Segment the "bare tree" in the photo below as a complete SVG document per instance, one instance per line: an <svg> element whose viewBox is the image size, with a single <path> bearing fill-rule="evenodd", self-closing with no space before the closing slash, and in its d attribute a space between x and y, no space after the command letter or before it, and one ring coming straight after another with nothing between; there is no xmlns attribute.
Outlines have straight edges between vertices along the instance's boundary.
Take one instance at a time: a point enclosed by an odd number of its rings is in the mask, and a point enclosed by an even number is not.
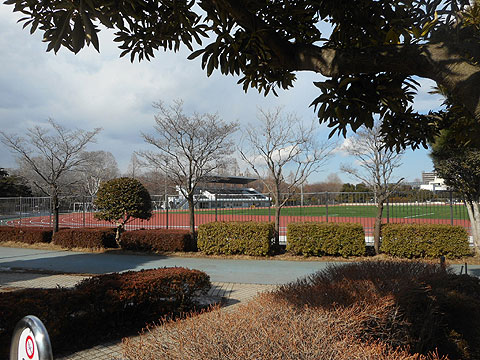
<svg viewBox="0 0 480 360"><path fill-rule="evenodd" d="M82 153L87 144L94 141L94 137L99 133L101 129L97 128L92 131L76 130L69 130L63 127L51 119L49 119L50 129L38 126L28 129L26 137L22 137L14 134L10 134L0 131L0 140L15 154L19 157L19 161L31 170L36 176L35 185L45 193L51 196L53 217L54 222L53 227L54 232L58 231L59 198L60 188L63 179L67 177L69 173L79 168L86 160Z"/></svg>
<svg viewBox="0 0 480 360"><path fill-rule="evenodd" d="M306 184L303 191L312 193L321 192L337 192L341 191L344 182L340 178L336 173L330 173L324 181L310 184Z"/></svg>
<svg viewBox="0 0 480 360"><path fill-rule="evenodd" d="M154 128L157 136L141 133L147 143L156 147L159 152L143 151L137 153L153 168L165 169L166 176L178 187L188 203L190 214L190 232L195 235L195 222L194 213L195 199L194 195L198 184L221 167L224 161L233 151L234 146L229 137L237 130L238 125L234 123L225 123L215 114L201 114L195 113L190 116L184 114L182 101L176 100L171 107L159 102L153 105L159 112L155 117L156 124Z"/></svg>
<svg viewBox="0 0 480 360"><path fill-rule="evenodd" d="M343 164L341 170L364 183L373 191L377 208L377 213L374 228L374 247L377 254L379 253L380 245L380 231L384 204L392 192L395 191L403 180L403 177L392 184L394 170L401 165L401 158L404 152L402 151L398 152L390 149L385 146L384 138L381 134L381 124L377 124L371 129L359 130L354 136L346 140L343 146L344 151L355 158L359 168Z"/></svg>
<svg viewBox="0 0 480 360"><path fill-rule="evenodd" d="M135 179L142 175L141 168L142 170L142 164L140 160L138 158L136 152L131 155L130 161L128 165L126 176L127 174L127 176Z"/></svg>
<svg viewBox="0 0 480 360"><path fill-rule="evenodd" d="M248 164L262 181L265 187L273 198L275 209L275 245L279 245L279 233L280 213L291 195L295 193L298 187L303 184L312 173L319 170L327 161L335 145L326 142L320 143L316 142L315 125L313 121L309 127L305 127L300 120L293 114L282 115L282 108L277 108L272 111L259 110L256 124L251 124L244 133L246 144L239 151L243 160ZM284 175L285 171L289 171L289 176Z"/></svg>
<svg viewBox="0 0 480 360"><path fill-rule="evenodd" d="M94 197L97 193L102 183L111 179L118 177L120 173L115 157L111 152L101 151L93 151L91 152L83 152L82 155L86 161L80 166L78 171L80 176L84 194Z"/></svg>

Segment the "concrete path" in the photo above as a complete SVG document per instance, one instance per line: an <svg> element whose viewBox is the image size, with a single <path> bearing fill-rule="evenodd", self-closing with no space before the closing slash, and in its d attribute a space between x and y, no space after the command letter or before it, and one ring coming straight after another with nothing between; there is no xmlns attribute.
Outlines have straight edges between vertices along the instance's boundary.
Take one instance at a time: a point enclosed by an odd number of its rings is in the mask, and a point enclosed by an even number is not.
<svg viewBox="0 0 480 360"><path fill-rule="evenodd" d="M160 255L128 255L114 251L102 253L93 253L83 252L39 250L33 249L0 247L0 269L7 268L29 269L82 274L80 273L95 274L176 266L200 270L206 272L213 282L229 282L255 284L283 284L324 269L334 262L312 261L256 260L240 260L186 257L168 257ZM480 277L480 265L468 265L468 273ZM458 274L464 265L451 265Z"/></svg>
<svg viewBox="0 0 480 360"><path fill-rule="evenodd" d="M33 249L0 247L0 268L11 268L41 270L70 273L78 273L99 274L103 273L177 266L200 270L206 272L213 282L228 282L258 284L283 284L326 268L331 263L319 261L293 261L271 260L231 260L207 258L169 257L158 255L134 255L120 254L116 251L102 253L38 250Z"/></svg>

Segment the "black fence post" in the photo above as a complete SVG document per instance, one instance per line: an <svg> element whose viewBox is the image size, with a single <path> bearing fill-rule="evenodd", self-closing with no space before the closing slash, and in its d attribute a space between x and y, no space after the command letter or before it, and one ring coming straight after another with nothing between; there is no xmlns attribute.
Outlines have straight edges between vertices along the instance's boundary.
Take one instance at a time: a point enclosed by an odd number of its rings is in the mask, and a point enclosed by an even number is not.
<svg viewBox="0 0 480 360"><path fill-rule="evenodd" d="M19 199L19 213L20 219L19 224L21 227L22 223L22 217L23 203L23 199L21 196Z"/></svg>
<svg viewBox="0 0 480 360"><path fill-rule="evenodd" d="M49 223L50 227L54 226L52 224L52 219L53 207L52 198L50 195L49 200L49 207L50 211L49 218Z"/></svg>
<svg viewBox="0 0 480 360"><path fill-rule="evenodd" d="M328 192L324 193L326 194L326 222L330 221L329 220L328 206L329 200L329 194Z"/></svg>
<svg viewBox="0 0 480 360"><path fill-rule="evenodd" d="M217 194L214 195L215 203L215 222L219 221L218 220L218 209L217 198Z"/></svg>
<svg viewBox="0 0 480 360"><path fill-rule="evenodd" d="M170 228L169 227L169 214L168 210L169 210L168 198L168 194L165 194L165 206L166 222L166 229Z"/></svg>
<svg viewBox="0 0 480 360"><path fill-rule="evenodd" d="M386 211L387 223L389 223L389 197L387 197L386 202Z"/></svg>
<svg viewBox="0 0 480 360"><path fill-rule="evenodd" d="M449 192L450 208L450 215L451 225L455 224L454 223L453 210L453 195L451 189Z"/></svg>
<svg viewBox="0 0 480 360"><path fill-rule="evenodd" d="M269 200L268 205L268 217L270 223L271 221L271 200Z"/></svg>
<svg viewBox="0 0 480 360"><path fill-rule="evenodd" d="M83 214L83 226L85 229L86 225L86 203L85 196L83 196L82 210Z"/></svg>

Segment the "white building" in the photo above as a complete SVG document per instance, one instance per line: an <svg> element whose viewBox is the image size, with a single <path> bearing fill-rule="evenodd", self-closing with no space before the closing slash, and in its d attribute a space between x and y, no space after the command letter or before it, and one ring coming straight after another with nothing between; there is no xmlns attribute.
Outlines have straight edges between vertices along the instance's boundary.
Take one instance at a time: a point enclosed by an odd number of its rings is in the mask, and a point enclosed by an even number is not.
<svg viewBox="0 0 480 360"><path fill-rule="evenodd" d="M428 190L433 192L440 191L448 191L449 187L445 185L444 179L435 176L433 180L431 180L426 184L422 184L420 187L421 190Z"/></svg>

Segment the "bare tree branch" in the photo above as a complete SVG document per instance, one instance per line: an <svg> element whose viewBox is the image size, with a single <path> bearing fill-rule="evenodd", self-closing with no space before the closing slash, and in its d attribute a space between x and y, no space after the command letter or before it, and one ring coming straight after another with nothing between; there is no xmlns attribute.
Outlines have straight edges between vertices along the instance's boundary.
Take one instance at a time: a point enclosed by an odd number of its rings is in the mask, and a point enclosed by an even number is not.
<svg viewBox="0 0 480 360"><path fill-rule="evenodd" d="M52 197L52 206L54 213L54 231L58 231L58 197L60 190L62 178L68 173L77 169L81 165L87 161L82 155L82 152L88 143L93 142L95 137L102 129L97 128L92 131L76 130L69 130L63 127L51 119L49 119L49 123L52 129L45 128L38 126L28 129L26 137L22 137L14 134L8 134L4 131L0 131L0 141L10 149L12 153L16 154L21 162L38 177L33 183L44 192Z"/></svg>
<svg viewBox="0 0 480 360"><path fill-rule="evenodd" d="M282 108L277 108L271 111L259 109L258 122L249 126L244 132L245 144L239 151L242 158L252 169L262 181L273 198L276 210L276 241L278 245L279 219L281 209L286 203L291 195L295 193L297 187L304 183L311 174L319 170L328 160L334 147L334 143L317 143L315 135L315 125L314 121L307 129L302 125L301 120L292 114L282 115ZM287 184L284 172L290 170L292 175ZM282 191L286 197L281 198Z"/></svg>
<svg viewBox="0 0 480 360"><path fill-rule="evenodd" d="M397 152L386 147L380 131L381 124L376 123L373 128L359 131L343 145L343 150L355 158L357 167L341 164L341 170L364 183L374 192L375 200L378 210L375 224L374 235L374 243L376 252L379 253L380 241L380 228L384 203L393 191L395 191L403 180L403 177L392 184L393 171L401 165L401 158L404 153L403 151Z"/></svg>
<svg viewBox="0 0 480 360"><path fill-rule="evenodd" d="M189 203L190 213L190 230L194 234L194 193L197 186L207 177L215 172L233 151L233 143L229 138L238 128L237 123L224 123L217 114L201 114L195 113L189 117L183 113L183 101L178 100L171 106L167 106L161 102L155 103L154 107L159 111L155 118L155 135L142 133L145 142L156 147L158 153L147 151L141 151L137 152L143 159L145 163L155 168L164 169L167 176L178 187Z"/></svg>

